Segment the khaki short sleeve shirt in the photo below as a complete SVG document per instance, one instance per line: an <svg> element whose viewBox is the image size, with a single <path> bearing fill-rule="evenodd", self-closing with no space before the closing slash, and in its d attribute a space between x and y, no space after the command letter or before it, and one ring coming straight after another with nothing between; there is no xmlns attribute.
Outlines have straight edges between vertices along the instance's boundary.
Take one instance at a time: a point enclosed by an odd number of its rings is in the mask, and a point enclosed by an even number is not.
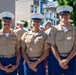
<svg viewBox="0 0 76 75"><path fill-rule="evenodd" d="M70 53L74 46L75 44L76 46L76 28L74 26L70 25L68 25L67 30L66 32L63 31L61 25L58 25L57 24L56 29L51 30L50 34L47 39L47 42L56 46L59 53Z"/></svg>
<svg viewBox="0 0 76 75"><path fill-rule="evenodd" d="M3 29L1 29L0 32L0 55L10 55L15 53L16 52L16 48L17 48L21 47L19 45L18 38L13 31L10 32L9 37L6 37L4 31L3 33Z"/></svg>
<svg viewBox="0 0 76 75"><path fill-rule="evenodd" d="M46 41L47 35L46 34L40 31L38 33L34 33L31 31L27 31L29 32L24 33L21 39L21 46L25 49L28 56L29 57L34 57L41 56L44 50L48 48L47 43L46 45Z"/></svg>
<svg viewBox="0 0 76 75"><path fill-rule="evenodd" d="M22 28L20 28L13 31L18 35L19 39L20 41L20 39L25 32L27 32Z"/></svg>

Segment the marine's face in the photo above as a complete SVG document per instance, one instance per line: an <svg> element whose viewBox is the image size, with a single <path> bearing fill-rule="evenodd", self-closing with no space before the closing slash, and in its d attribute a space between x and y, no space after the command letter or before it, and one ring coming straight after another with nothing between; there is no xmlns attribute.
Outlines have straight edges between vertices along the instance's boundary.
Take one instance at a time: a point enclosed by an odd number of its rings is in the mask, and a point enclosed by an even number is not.
<svg viewBox="0 0 76 75"><path fill-rule="evenodd" d="M60 21L64 22L68 22L69 18L70 18L70 14L66 14L68 13L64 14L59 14L59 17Z"/></svg>
<svg viewBox="0 0 76 75"><path fill-rule="evenodd" d="M33 28L39 28L40 24L40 21L33 20L31 23Z"/></svg>
<svg viewBox="0 0 76 75"><path fill-rule="evenodd" d="M9 28L11 26L12 22L11 20L2 20L2 24L4 28Z"/></svg>

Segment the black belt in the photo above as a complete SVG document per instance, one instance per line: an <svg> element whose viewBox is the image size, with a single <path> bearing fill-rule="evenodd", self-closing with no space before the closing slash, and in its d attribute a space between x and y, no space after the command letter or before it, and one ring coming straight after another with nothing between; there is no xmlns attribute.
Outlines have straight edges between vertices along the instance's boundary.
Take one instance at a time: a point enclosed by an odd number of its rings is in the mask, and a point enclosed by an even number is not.
<svg viewBox="0 0 76 75"><path fill-rule="evenodd" d="M62 53L58 52L60 56L66 57L70 55L69 54L72 52L73 48L69 53Z"/></svg>
<svg viewBox="0 0 76 75"><path fill-rule="evenodd" d="M40 56L36 56L38 57L27 57L31 60L36 60L40 58Z"/></svg>
<svg viewBox="0 0 76 75"><path fill-rule="evenodd" d="M67 57L70 53L71 52L67 53L59 53L60 56Z"/></svg>
<svg viewBox="0 0 76 75"><path fill-rule="evenodd" d="M0 58L10 58L15 56L17 54L12 54L8 55L0 55Z"/></svg>

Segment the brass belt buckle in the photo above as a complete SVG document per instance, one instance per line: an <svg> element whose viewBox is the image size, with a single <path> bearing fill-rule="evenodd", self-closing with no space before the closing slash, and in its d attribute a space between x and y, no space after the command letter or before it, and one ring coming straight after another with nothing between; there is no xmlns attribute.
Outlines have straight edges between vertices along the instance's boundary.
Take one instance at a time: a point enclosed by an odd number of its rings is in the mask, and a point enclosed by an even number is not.
<svg viewBox="0 0 76 75"><path fill-rule="evenodd" d="M65 57L69 55L67 54L60 54L60 56L61 56Z"/></svg>
<svg viewBox="0 0 76 75"><path fill-rule="evenodd" d="M10 54L12 55L0 55L1 58L10 58L15 56L15 54Z"/></svg>

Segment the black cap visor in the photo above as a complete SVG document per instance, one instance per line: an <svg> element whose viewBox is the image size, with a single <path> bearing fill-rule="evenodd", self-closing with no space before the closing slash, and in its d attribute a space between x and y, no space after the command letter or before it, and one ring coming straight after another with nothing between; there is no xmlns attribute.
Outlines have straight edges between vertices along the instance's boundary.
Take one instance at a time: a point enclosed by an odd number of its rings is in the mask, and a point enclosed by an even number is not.
<svg viewBox="0 0 76 75"><path fill-rule="evenodd" d="M70 12L68 11L62 11L58 14L70 14Z"/></svg>
<svg viewBox="0 0 76 75"><path fill-rule="evenodd" d="M10 17L2 17L2 20L12 20L12 18Z"/></svg>
<svg viewBox="0 0 76 75"><path fill-rule="evenodd" d="M41 18L32 18L33 21L41 21Z"/></svg>

